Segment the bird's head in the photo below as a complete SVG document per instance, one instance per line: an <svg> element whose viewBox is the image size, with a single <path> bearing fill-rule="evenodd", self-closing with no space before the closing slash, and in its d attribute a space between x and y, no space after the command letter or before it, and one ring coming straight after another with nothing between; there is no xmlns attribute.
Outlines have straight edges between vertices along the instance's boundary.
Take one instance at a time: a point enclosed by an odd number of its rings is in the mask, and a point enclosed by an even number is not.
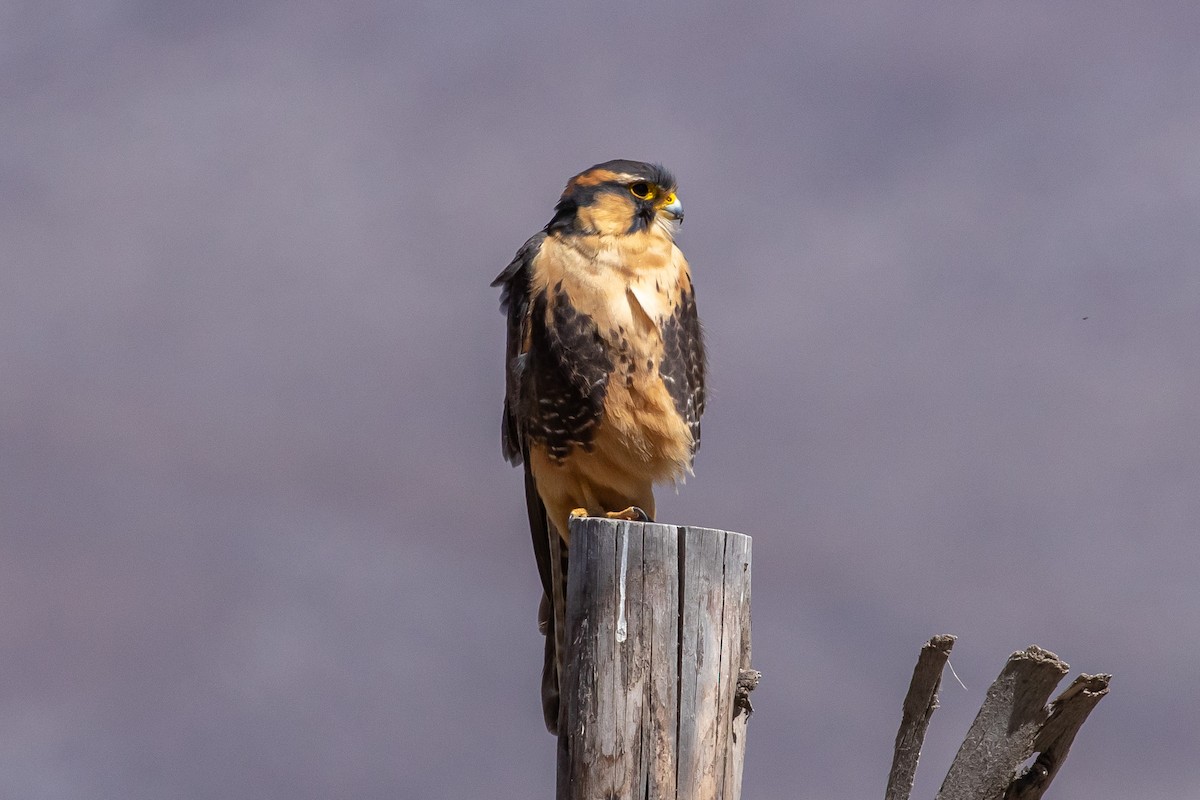
<svg viewBox="0 0 1200 800"><path fill-rule="evenodd" d="M639 232L656 225L672 237L683 216L683 208L676 194L677 185L673 175L660 165L626 160L613 160L594 166L572 178L568 183L556 208L555 216L546 228L549 232L560 231L582 234L625 235Z"/></svg>

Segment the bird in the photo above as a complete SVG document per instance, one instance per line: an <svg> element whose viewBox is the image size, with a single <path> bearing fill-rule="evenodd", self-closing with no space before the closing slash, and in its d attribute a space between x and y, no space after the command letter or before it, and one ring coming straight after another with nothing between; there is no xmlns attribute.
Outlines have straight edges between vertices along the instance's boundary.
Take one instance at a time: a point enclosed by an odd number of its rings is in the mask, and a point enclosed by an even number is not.
<svg viewBox="0 0 1200 800"><path fill-rule="evenodd" d="M654 485L682 482L692 471L706 403L706 356L689 264L674 240L685 216L674 176L659 164L617 159L595 165L569 179L548 224L525 243L491 285L501 287L501 309L507 320L502 452L510 464L523 466L527 514L543 591L538 614L539 628L546 637L541 688L546 729L557 735L565 614L565 586L572 515L652 521L655 513Z"/></svg>

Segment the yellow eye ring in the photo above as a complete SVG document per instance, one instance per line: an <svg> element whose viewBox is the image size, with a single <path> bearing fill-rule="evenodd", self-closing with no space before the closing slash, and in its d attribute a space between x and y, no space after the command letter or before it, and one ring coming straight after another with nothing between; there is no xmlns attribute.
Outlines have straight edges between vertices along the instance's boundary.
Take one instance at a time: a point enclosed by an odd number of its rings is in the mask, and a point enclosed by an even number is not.
<svg viewBox="0 0 1200 800"><path fill-rule="evenodd" d="M629 190L633 196L640 200L649 200L653 198L655 193L654 187L645 182L638 182L630 185Z"/></svg>

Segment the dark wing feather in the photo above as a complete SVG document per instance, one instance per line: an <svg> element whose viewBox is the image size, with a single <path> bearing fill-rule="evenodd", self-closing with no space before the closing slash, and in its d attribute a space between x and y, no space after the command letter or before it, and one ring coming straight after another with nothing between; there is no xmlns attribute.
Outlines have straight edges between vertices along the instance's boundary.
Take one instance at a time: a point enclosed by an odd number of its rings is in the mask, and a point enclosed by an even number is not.
<svg viewBox="0 0 1200 800"><path fill-rule="evenodd" d="M590 317L577 311L560 285L534 293L531 280L532 264L548 234L542 232L529 240L491 285L502 287L501 306L507 317L506 386L502 433L503 455L514 465L523 460L523 448L531 440L544 444L551 458L562 459L576 446L588 449L599 422L612 363L598 327Z"/></svg>
<svg viewBox="0 0 1200 800"><path fill-rule="evenodd" d="M524 350L524 343L528 337L530 320L530 281L531 263L546 237L544 232L534 236L523 245L510 263L490 285L502 287L501 308L507 319L507 340L505 364L506 386L502 426L502 445L505 458L514 465L522 463L524 433L519 417L527 356Z"/></svg>
<svg viewBox="0 0 1200 800"><path fill-rule="evenodd" d="M502 445L505 458L515 465L524 463L524 479L527 511L532 541L539 573L548 596L552 588L547 516L528 463L527 423L530 392L529 354L526 349L531 338L532 326L530 276L533 261L546 237L546 233L539 233L525 243L510 263L493 282L491 286L502 286L501 307L507 318L507 340L505 366L506 384L502 426Z"/></svg>
<svg viewBox="0 0 1200 800"><path fill-rule="evenodd" d="M527 373L527 399L522 420L529 438L544 445L551 459L563 459L576 447L589 449L602 416L604 399L612 366L607 347L593 319L577 311L560 285L533 299Z"/></svg>
<svg viewBox="0 0 1200 800"><path fill-rule="evenodd" d="M678 412L688 425L693 437L693 456L699 448L701 439L701 419L706 403L706 389L705 385L706 361L702 331L696 307L693 289L689 280L681 289L680 296L673 313L663 324L664 355L659 371Z"/></svg>
<svg viewBox="0 0 1200 800"><path fill-rule="evenodd" d="M533 548L546 599L543 604L546 641L542 683L543 712L548 730L557 732L559 703L557 651L561 637L562 587L554 587L554 553L559 537L550 524L529 465L529 448L532 440L544 444L551 457L563 457L575 445L587 447L601 412L604 393L611 365L594 322L574 309L560 286L551 293L533 291L531 276L534 261L547 234L542 233L530 239L492 285L502 285L501 306L507 317L506 387L501 439L506 459L515 464L524 463L526 505ZM560 549L560 574L565 582L566 549Z"/></svg>

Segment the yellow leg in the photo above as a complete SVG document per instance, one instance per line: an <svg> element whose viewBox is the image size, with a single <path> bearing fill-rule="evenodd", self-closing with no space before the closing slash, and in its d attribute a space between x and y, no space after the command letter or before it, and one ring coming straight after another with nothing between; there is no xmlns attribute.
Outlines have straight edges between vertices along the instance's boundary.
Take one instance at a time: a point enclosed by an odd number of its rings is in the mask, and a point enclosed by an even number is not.
<svg viewBox="0 0 1200 800"><path fill-rule="evenodd" d="M646 522L652 521L647 513L637 506L631 506L621 511L613 512L606 512L605 516L611 519Z"/></svg>

